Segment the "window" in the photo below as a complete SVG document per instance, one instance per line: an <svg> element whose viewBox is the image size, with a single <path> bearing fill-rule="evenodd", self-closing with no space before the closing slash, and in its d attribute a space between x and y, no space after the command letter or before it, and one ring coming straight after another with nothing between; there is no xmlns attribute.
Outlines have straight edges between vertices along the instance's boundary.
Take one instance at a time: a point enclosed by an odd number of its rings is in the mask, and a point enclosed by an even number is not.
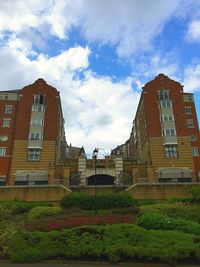
<svg viewBox="0 0 200 267"><path fill-rule="evenodd" d="M3 127L10 127L10 125L11 119L3 119Z"/></svg>
<svg viewBox="0 0 200 267"><path fill-rule="evenodd" d="M199 156L199 151L197 147L192 147L192 156L194 157Z"/></svg>
<svg viewBox="0 0 200 267"><path fill-rule="evenodd" d="M174 116L169 114L170 115L166 114L161 116L161 121L174 121Z"/></svg>
<svg viewBox="0 0 200 267"><path fill-rule="evenodd" d="M42 135L41 132L31 132L30 134L30 138L29 136L30 140L41 140L42 139Z"/></svg>
<svg viewBox="0 0 200 267"><path fill-rule="evenodd" d="M188 128L194 128L194 122L191 118L190 120L187 120L187 124Z"/></svg>
<svg viewBox="0 0 200 267"><path fill-rule="evenodd" d="M163 108L171 108L172 106L172 105L171 101L160 101L160 107Z"/></svg>
<svg viewBox="0 0 200 267"><path fill-rule="evenodd" d="M169 91L164 89L163 89L159 91L159 99L162 100L168 100L169 98Z"/></svg>
<svg viewBox="0 0 200 267"><path fill-rule="evenodd" d="M185 107L185 114L187 115L191 115L192 113L192 108L190 106L186 106L188 107Z"/></svg>
<svg viewBox="0 0 200 267"><path fill-rule="evenodd" d="M33 105L32 106L32 111L41 112L45 111L44 110L44 106L43 105L39 105L35 104Z"/></svg>
<svg viewBox="0 0 200 267"><path fill-rule="evenodd" d="M176 130L173 128L169 129L164 129L163 132L163 136L176 136Z"/></svg>
<svg viewBox="0 0 200 267"><path fill-rule="evenodd" d="M3 113L8 114L12 114L12 110L13 106L11 105L6 105L5 108L5 112Z"/></svg>
<svg viewBox="0 0 200 267"><path fill-rule="evenodd" d="M165 152L166 158L177 158L177 147L175 146L166 146L165 148Z"/></svg>
<svg viewBox="0 0 200 267"><path fill-rule="evenodd" d="M0 141L5 142L8 140L8 135L0 135Z"/></svg>
<svg viewBox="0 0 200 267"><path fill-rule="evenodd" d="M31 121L31 125L40 126L44 125L43 124L43 119L41 118L32 118Z"/></svg>
<svg viewBox="0 0 200 267"><path fill-rule="evenodd" d="M34 95L34 104L38 104L43 105L44 103L44 95L40 94L36 94L38 95Z"/></svg>
<svg viewBox="0 0 200 267"><path fill-rule="evenodd" d="M197 137L195 135L191 135L190 137L190 141L192 141L193 142L197 140Z"/></svg>
<svg viewBox="0 0 200 267"><path fill-rule="evenodd" d="M40 149L36 149L32 148L34 149L29 149L28 152L28 160L33 161L39 161L40 159Z"/></svg>
<svg viewBox="0 0 200 267"><path fill-rule="evenodd" d="M5 156L6 154L6 148L4 148L0 147L0 156Z"/></svg>

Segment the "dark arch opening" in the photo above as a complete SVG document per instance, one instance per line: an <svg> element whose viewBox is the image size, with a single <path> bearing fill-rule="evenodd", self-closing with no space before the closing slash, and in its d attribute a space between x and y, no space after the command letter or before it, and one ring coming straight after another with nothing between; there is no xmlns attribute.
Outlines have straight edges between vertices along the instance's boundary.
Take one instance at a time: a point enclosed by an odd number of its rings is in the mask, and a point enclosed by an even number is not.
<svg viewBox="0 0 200 267"><path fill-rule="evenodd" d="M93 175L89 177L88 178L88 185L114 185L114 177L110 175L102 174L95 174L97 175Z"/></svg>

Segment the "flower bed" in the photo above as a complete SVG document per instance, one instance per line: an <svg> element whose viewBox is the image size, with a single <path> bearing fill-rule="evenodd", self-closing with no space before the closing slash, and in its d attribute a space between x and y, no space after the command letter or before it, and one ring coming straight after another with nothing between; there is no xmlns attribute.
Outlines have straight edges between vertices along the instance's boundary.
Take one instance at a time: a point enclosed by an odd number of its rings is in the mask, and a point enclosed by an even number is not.
<svg viewBox="0 0 200 267"><path fill-rule="evenodd" d="M109 224L126 223L133 223L134 221L134 217L132 216L128 216L120 215L122 216L116 215L112 215L108 216L72 216L65 219L55 220L51 220L44 222L32 224L25 224L25 229L28 231L44 231L46 232L56 230L60 230L65 228L74 227L85 225L105 225Z"/></svg>

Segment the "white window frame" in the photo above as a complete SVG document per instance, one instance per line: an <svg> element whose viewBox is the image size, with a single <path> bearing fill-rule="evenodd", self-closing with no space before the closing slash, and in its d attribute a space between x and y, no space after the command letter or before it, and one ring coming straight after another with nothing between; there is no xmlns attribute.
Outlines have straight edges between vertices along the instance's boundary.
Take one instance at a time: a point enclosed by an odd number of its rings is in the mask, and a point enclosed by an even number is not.
<svg viewBox="0 0 200 267"><path fill-rule="evenodd" d="M41 149L35 148L31 148L29 149L28 150L28 160L31 161L39 161L40 159L41 153Z"/></svg>
<svg viewBox="0 0 200 267"><path fill-rule="evenodd" d="M167 128L163 129L163 136L176 136L176 129L174 128Z"/></svg>
<svg viewBox="0 0 200 267"><path fill-rule="evenodd" d="M42 140L42 133L40 132L30 132L29 139L32 140Z"/></svg>
<svg viewBox="0 0 200 267"><path fill-rule="evenodd" d="M192 147L192 156L195 157L199 156L199 151L198 147Z"/></svg>
<svg viewBox="0 0 200 267"><path fill-rule="evenodd" d="M2 157L6 155L6 147L0 147L0 157Z"/></svg>
<svg viewBox="0 0 200 267"><path fill-rule="evenodd" d="M14 105L5 105L5 109L4 113L7 114L12 114L13 106Z"/></svg>
<svg viewBox="0 0 200 267"><path fill-rule="evenodd" d="M188 128L194 128L194 120L192 119L187 119L187 124Z"/></svg>
<svg viewBox="0 0 200 267"><path fill-rule="evenodd" d="M192 107L190 106L186 106L184 107L185 113L185 115L192 115Z"/></svg>
<svg viewBox="0 0 200 267"><path fill-rule="evenodd" d="M178 157L177 146L176 146L170 145L172 146L165 146L165 154L166 158L177 158Z"/></svg>
<svg viewBox="0 0 200 267"><path fill-rule="evenodd" d="M161 115L161 121L174 121L174 115L170 114L165 114Z"/></svg>
<svg viewBox="0 0 200 267"><path fill-rule="evenodd" d="M43 122L44 123L42 118L32 118L31 121L31 125L36 126L43 126Z"/></svg>
<svg viewBox="0 0 200 267"><path fill-rule="evenodd" d="M9 118L3 118L3 127L10 127L11 125L11 119Z"/></svg>
<svg viewBox="0 0 200 267"><path fill-rule="evenodd" d="M32 111L39 112L44 112L44 105L38 104L33 104L32 107Z"/></svg>
<svg viewBox="0 0 200 267"><path fill-rule="evenodd" d="M193 142L195 142L197 139L196 135L191 135L190 137L190 141Z"/></svg>
<svg viewBox="0 0 200 267"><path fill-rule="evenodd" d="M163 108L171 108L172 106L172 102L169 100L161 100L160 103L160 107Z"/></svg>
<svg viewBox="0 0 200 267"><path fill-rule="evenodd" d="M44 101L45 96L44 95L39 93L39 94L34 95L34 102L33 100L34 104L39 105L44 105ZM42 99L40 98L43 98L43 101L41 101ZM43 103L39 103L42 102L43 102Z"/></svg>
<svg viewBox="0 0 200 267"><path fill-rule="evenodd" d="M160 101L165 100L169 100L170 98L169 94L169 90L165 89L160 89L162 90L158 91L159 96L159 100L162 100Z"/></svg>

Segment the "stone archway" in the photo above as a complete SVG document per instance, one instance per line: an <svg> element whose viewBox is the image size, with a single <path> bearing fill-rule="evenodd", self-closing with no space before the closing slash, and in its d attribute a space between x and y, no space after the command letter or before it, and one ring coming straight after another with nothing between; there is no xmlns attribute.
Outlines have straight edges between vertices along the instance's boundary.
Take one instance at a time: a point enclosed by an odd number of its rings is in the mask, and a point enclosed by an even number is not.
<svg viewBox="0 0 200 267"><path fill-rule="evenodd" d="M89 185L114 185L115 178L113 176L105 174L97 174L95 175L90 176L87 178L88 184Z"/></svg>

